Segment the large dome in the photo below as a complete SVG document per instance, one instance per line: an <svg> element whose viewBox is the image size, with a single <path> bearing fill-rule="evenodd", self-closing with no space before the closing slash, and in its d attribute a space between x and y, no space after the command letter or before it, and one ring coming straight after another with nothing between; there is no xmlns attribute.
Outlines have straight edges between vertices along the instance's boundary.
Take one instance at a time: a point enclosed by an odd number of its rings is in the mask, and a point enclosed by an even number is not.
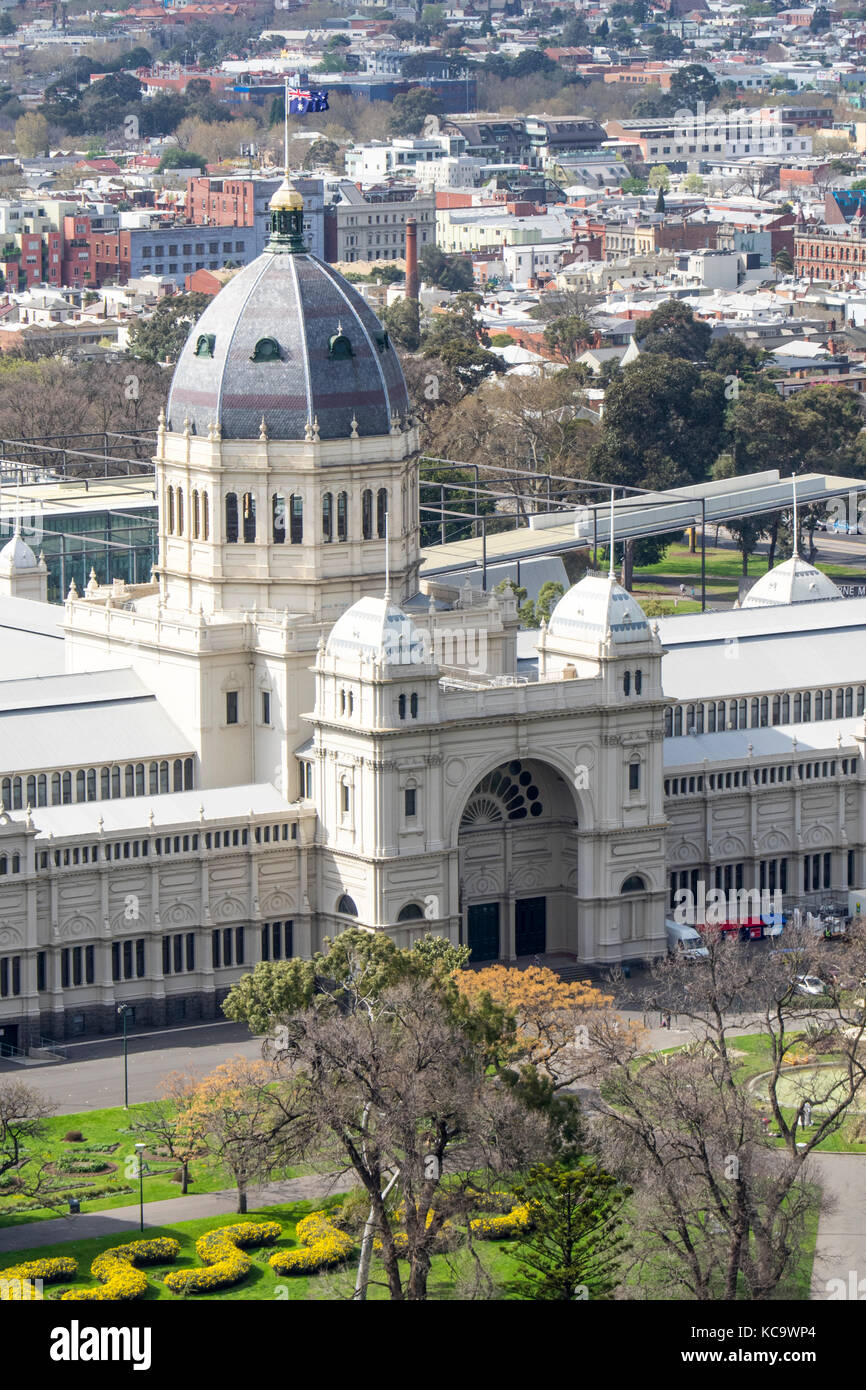
<svg viewBox="0 0 866 1390"><path fill-rule="evenodd" d="M551 637L574 639L602 643L609 641L616 644L627 644L652 640L646 617L636 599L611 576L588 574L565 593L553 609L547 631Z"/></svg>
<svg viewBox="0 0 866 1390"><path fill-rule="evenodd" d="M217 421L224 439L258 439L262 420L271 439L303 440L315 432L322 440L364 436L389 434L396 416L402 425L411 408L399 359L378 319L356 290L335 270L312 255L273 244L226 284L193 327L174 372L167 408L167 427L179 432L188 418L193 432L204 436Z"/></svg>

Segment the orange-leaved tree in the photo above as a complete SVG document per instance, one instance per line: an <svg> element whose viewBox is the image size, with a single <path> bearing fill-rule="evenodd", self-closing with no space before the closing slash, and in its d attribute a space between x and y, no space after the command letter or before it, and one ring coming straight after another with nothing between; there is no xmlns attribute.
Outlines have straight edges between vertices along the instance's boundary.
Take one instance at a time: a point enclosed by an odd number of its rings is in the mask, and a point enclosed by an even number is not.
<svg viewBox="0 0 866 1390"><path fill-rule="evenodd" d="M538 966L523 968L494 965L477 971L461 970L455 977L458 988L467 1000L477 1005L486 994L494 1003L506 1008L515 1019L514 1058L545 1069L560 1084L567 1084L585 1071L589 1052L589 1024L596 1021L612 1004L612 996L606 995L589 981L565 981L549 968Z"/></svg>

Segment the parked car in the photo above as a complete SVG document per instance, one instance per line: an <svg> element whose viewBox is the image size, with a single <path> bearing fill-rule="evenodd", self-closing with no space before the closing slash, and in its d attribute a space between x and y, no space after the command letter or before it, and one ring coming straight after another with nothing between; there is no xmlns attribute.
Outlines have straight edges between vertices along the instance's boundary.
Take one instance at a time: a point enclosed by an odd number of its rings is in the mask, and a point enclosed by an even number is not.
<svg viewBox="0 0 866 1390"><path fill-rule="evenodd" d="M818 996L823 994L827 991L824 982L816 976L803 974L796 976L793 982L797 993L806 996Z"/></svg>

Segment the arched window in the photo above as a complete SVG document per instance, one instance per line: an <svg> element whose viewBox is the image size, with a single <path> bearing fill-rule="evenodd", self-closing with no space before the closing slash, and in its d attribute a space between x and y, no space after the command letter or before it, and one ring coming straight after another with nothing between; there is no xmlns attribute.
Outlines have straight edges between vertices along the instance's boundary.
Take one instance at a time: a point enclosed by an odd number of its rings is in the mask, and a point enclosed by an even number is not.
<svg viewBox="0 0 866 1390"><path fill-rule="evenodd" d="M866 708L866 687L862 686L857 688L857 695L856 714L861 716L864 712Z"/></svg>
<svg viewBox="0 0 866 1390"><path fill-rule="evenodd" d="M386 517L388 509L388 496L387 489L383 487L378 490L377 497L377 534L379 538L384 538L386 533Z"/></svg>
<svg viewBox="0 0 866 1390"><path fill-rule="evenodd" d="M154 795L159 794L158 765L156 762L150 762L148 770L148 788L149 794Z"/></svg>
<svg viewBox="0 0 866 1390"><path fill-rule="evenodd" d="M781 701L781 721L784 725L790 721L790 696L787 694L783 694Z"/></svg>
<svg viewBox="0 0 866 1390"><path fill-rule="evenodd" d="M646 891L646 883L642 876L638 874L632 874L626 878L621 887L620 892L622 894L641 892Z"/></svg>
<svg viewBox="0 0 866 1390"><path fill-rule="evenodd" d="M802 722L811 722L811 707L812 701L811 692L804 692L802 699Z"/></svg>
<svg viewBox="0 0 866 1390"><path fill-rule="evenodd" d="M209 495L206 491L202 491L202 537L206 542L209 538Z"/></svg>
<svg viewBox="0 0 866 1390"><path fill-rule="evenodd" d="M682 736L683 730L683 713L682 706L676 706L674 713L674 736L677 737Z"/></svg>
<svg viewBox="0 0 866 1390"><path fill-rule="evenodd" d="M344 715L346 711L346 693L344 689L341 689L340 694L340 714Z"/></svg>
<svg viewBox="0 0 866 1390"><path fill-rule="evenodd" d="M284 495L275 492L272 498L272 521L273 543L278 544L284 544L286 540L286 503Z"/></svg>
<svg viewBox="0 0 866 1390"><path fill-rule="evenodd" d="M406 717L406 694L401 694L398 698L398 708L399 718L403 721Z"/></svg>
<svg viewBox="0 0 866 1390"><path fill-rule="evenodd" d="M36 804L36 777L33 775L27 777L26 784L26 804L32 807Z"/></svg>
<svg viewBox="0 0 866 1390"><path fill-rule="evenodd" d="M39 774L37 781L37 806L44 807L47 803L47 776L44 774Z"/></svg>
<svg viewBox="0 0 866 1390"><path fill-rule="evenodd" d="M630 792L640 791L640 780L641 766L639 761L633 761L628 765L629 789Z"/></svg>
<svg viewBox="0 0 866 1390"><path fill-rule="evenodd" d="M365 540L372 538L373 532L373 494L371 489L365 489L362 494L362 535Z"/></svg>
<svg viewBox="0 0 866 1390"><path fill-rule="evenodd" d="M166 493L167 508L166 509L166 529L168 534L174 533L175 519L174 488L169 486Z"/></svg>
<svg viewBox="0 0 866 1390"><path fill-rule="evenodd" d="M135 765L135 795L142 796L145 794L145 770L143 762Z"/></svg>
<svg viewBox="0 0 866 1390"><path fill-rule="evenodd" d="M354 901L349 895L343 894L338 901L336 910L338 914L354 917L357 917L358 913L356 905Z"/></svg>
<svg viewBox="0 0 866 1390"><path fill-rule="evenodd" d="M100 791L101 799L105 800L110 799L111 794L110 779L110 769L104 766L100 772Z"/></svg>
<svg viewBox="0 0 866 1390"><path fill-rule="evenodd" d="M333 498L331 492L325 492L322 498L322 538L325 543L330 543L333 539Z"/></svg>
<svg viewBox="0 0 866 1390"><path fill-rule="evenodd" d="M176 494L177 530L177 535L183 535L184 531L184 499L182 489L178 486Z"/></svg>
<svg viewBox="0 0 866 1390"><path fill-rule="evenodd" d="M62 775L62 803L65 805L72 804L72 775L70 771L65 771Z"/></svg>
<svg viewBox="0 0 866 1390"><path fill-rule="evenodd" d="M780 721L781 705L781 699L779 695L774 695L772 703L772 714L771 719L773 726L778 725Z"/></svg>
<svg viewBox="0 0 866 1390"><path fill-rule="evenodd" d="M416 692L412 692L410 696L410 709L411 717L415 720L418 716L418 707L419 709L418 695Z"/></svg>
<svg viewBox="0 0 866 1390"><path fill-rule="evenodd" d="M192 497L192 535L194 539L200 539L200 496L198 490L193 490Z"/></svg>
<svg viewBox="0 0 866 1390"><path fill-rule="evenodd" d="M845 716L849 717L853 715L853 688L849 687L845 689L845 703L844 708Z"/></svg>
<svg viewBox="0 0 866 1390"><path fill-rule="evenodd" d="M131 797L135 795L134 775L134 766L130 764L125 766L124 779L124 796Z"/></svg>
<svg viewBox="0 0 866 1390"><path fill-rule="evenodd" d="M635 671L634 682L635 694L639 696L642 692L642 671L639 669Z"/></svg>
<svg viewBox="0 0 866 1390"><path fill-rule="evenodd" d="M303 498L296 494L290 497L290 543L300 545L303 541Z"/></svg>
<svg viewBox="0 0 866 1390"><path fill-rule="evenodd" d="M337 501L337 539L342 542L347 540L348 528L348 498L347 493L343 491L338 494Z"/></svg>
<svg viewBox="0 0 866 1390"><path fill-rule="evenodd" d="M237 543L239 538L239 520L237 495L233 493L227 493L225 500L225 539L227 543Z"/></svg>
<svg viewBox="0 0 866 1390"><path fill-rule="evenodd" d="M353 693L350 691L348 695L347 709L347 713L350 718L353 714L353 706L354 702L353 697Z"/></svg>
<svg viewBox="0 0 866 1390"><path fill-rule="evenodd" d="M623 675L622 683L623 687L623 692L625 696L629 696L631 692L631 671L626 670Z"/></svg>
<svg viewBox="0 0 866 1390"><path fill-rule="evenodd" d="M696 729L695 718L695 706L691 704L686 706L685 715L685 723L686 733L690 734Z"/></svg>
<svg viewBox="0 0 866 1390"><path fill-rule="evenodd" d="M52 800L51 804L56 805L61 803L61 777L59 773L52 774L51 788ZM2 800L6 801L5 793Z"/></svg>
<svg viewBox="0 0 866 1390"><path fill-rule="evenodd" d="M184 790L192 790L194 785L193 775L194 765L192 757L189 757L184 760Z"/></svg>
<svg viewBox="0 0 866 1390"><path fill-rule="evenodd" d="M11 778L7 778L2 779L2 800L4 808L10 809L12 802L12 785Z"/></svg>
<svg viewBox="0 0 866 1390"><path fill-rule="evenodd" d="M86 782L84 770L79 770L76 775L76 802L83 802L86 798Z"/></svg>
<svg viewBox="0 0 866 1390"><path fill-rule="evenodd" d="M183 791L183 764L181 759L174 759L172 767L173 781L172 788L174 792Z"/></svg>
<svg viewBox="0 0 866 1390"><path fill-rule="evenodd" d="M837 718L843 717L844 711L844 689L840 687L836 691L836 708L835 713Z"/></svg>
<svg viewBox="0 0 866 1390"><path fill-rule="evenodd" d="M424 910L418 903L411 902L404 905L400 910L397 917L398 922L422 919L424 918Z"/></svg>
<svg viewBox="0 0 866 1390"><path fill-rule="evenodd" d="M760 698L760 726L765 728L768 724L769 710L769 701L767 695Z"/></svg>
<svg viewBox="0 0 866 1390"><path fill-rule="evenodd" d="M268 362L279 361L282 355L278 342L269 336L258 340L250 359L255 362Z"/></svg>
<svg viewBox="0 0 866 1390"><path fill-rule="evenodd" d="M97 799L96 782L96 768L91 768L87 770L86 781L86 800L91 801Z"/></svg>
<svg viewBox="0 0 866 1390"><path fill-rule="evenodd" d="M351 808L351 790L349 782L346 778L342 778L340 785L340 810L343 815L348 815Z"/></svg>
<svg viewBox="0 0 866 1390"><path fill-rule="evenodd" d="M243 499L243 537L244 543L254 543L256 539L256 515L255 496L250 492L246 492Z"/></svg>
<svg viewBox="0 0 866 1390"><path fill-rule="evenodd" d="M121 771L119 766L114 766L111 770L111 796L113 800L121 797Z"/></svg>
<svg viewBox="0 0 866 1390"><path fill-rule="evenodd" d="M833 699L831 690L825 690L824 695L824 720L832 718L832 701Z"/></svg>
<svg viewBox="0 0 866 1390"><path fill-rule="evenodd" d="M167 761L161 761L159 765L159 789L161 794L169 793L169 766Z"/></svg>
<svg viewBox="0 0 866 1390"><path fill-rule="evenodd" d="M672 737L673 727L673 712L671 708L667 707L664 714L664 736L668 738Z"/></svg>

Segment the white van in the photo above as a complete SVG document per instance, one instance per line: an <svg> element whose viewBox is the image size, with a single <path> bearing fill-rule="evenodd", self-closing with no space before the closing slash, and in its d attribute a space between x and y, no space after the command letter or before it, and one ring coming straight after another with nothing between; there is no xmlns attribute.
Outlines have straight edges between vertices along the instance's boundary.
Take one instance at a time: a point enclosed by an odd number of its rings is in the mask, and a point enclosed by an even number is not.
<svg viewBox="0 0 866 1390"><path fill-rule="evenodd" d="M668 918L665 923L668 950L670 954L681 953L687 960L695 960L708 957L709 953L703 943L700 935L694 927L678 923Z"/></svg>

